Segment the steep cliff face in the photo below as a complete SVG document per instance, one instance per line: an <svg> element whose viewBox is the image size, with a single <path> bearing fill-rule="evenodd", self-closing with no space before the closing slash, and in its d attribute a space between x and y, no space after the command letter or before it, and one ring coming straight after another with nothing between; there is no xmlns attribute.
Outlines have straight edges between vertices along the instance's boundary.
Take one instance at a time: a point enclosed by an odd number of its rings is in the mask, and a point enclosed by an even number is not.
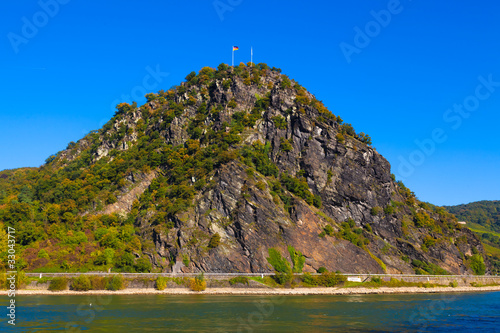
<svg viewBox="0 0 500 333"><path fill-rule="evenodd" d="M147 95L149 101L143 106L120 104L116 116L101 130L91 134L54 158L45 168L71 168L84 158L90 165L109 164L118 177L110 176L112 201L98 195L80 213L84 215L118 212L136 227L142 246L131 251L137 256L146 255L156 268L163 271L204 272L267 272L272 270L266 259L270 248L275 248L288 257L287 247L292 246L305 256L305 271L315 271L322 266L332 271L371 273L440 273L440 267L451 273L472 273L469 257L483 253L481 242L467 229L461 229L454 217L443 209L418 202L411 191L391 175L389 163L372 147L368 136L354 132L353 128L331 113L304 88L275 69L262 65L254 67L240 66L233 68L222 65L217 69L205 68L198 74L190 74L182 85L165 92ZM134 203L130 193L138 197Z"/></svg>

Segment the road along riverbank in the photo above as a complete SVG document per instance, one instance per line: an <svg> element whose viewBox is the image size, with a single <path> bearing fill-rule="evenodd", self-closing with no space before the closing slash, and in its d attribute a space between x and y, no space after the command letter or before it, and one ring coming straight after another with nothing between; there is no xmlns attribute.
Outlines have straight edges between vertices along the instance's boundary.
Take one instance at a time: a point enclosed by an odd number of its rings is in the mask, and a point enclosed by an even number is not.
<svg viewBox="0 0 500 333"><path fill-rule="evenodd" d="M229 295L338 295L361 294L396 294L419 293L440 293L473 292L500 291L500 286L485 286L483 287L436 287L432 288L414 287L384 287L374 288L358 287L348 288L338 287L326 288L322 287L314 288L217 288L208 288L204 291L196 292L186 288L175 288L162 290L158 290L153 288L146 288L140 289L136 288L113 291L103 290L78 291L70 290L57 291L24 289L16 291L18 295L98 295L105 294L122 295L145 294L183 295L192 294ZM6 295L8 291L2 290L0 295Z"/></svg>

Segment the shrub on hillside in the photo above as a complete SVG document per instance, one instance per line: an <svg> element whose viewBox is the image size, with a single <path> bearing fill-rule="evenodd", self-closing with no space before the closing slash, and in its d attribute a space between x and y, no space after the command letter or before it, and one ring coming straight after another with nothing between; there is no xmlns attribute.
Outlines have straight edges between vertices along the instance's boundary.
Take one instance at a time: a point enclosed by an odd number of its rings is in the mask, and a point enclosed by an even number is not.
<svg viewBox="0 0 500 333"><path fill-rule="evenodd" d="M325 267L322 266L317 269L317 273L321 273L320 274L325 272L329 272L328 271Z"/></svg>
<svg viewBox="0 0 500 333"><path fill-rule="evenodd" d="M369 239L364 237L362 228L356 227L355 221L350 218L341 224L341 230L337 233L337 237L344 239L349 241L355 245L361 247L365 245L369 244Z"/></svg>
<svg viewBox="0 0 500 333"><path fill-rule="evenodd" d="M73 290L80 291L87 291L91 289L92 289L92 287L90 279L85 275L81 275L76 278L72 279L71 283L71 287Z"/></svg>
<svg viewBox="0 0 500 333"><path fill-rule="evenodd" d="M292 143L293 143L291 139L289 140L282 138L280 138L280 149L285 152L289 152L293 150L293 146Z"/></svg>
<svg viewBox="0 0 500 333"><path fill-rule="evenodd" d="M289 262L283 257L279 251L273 248L268 249L269 256L266 260L271 264L274 269L276 274L271 277L279 284L282 285L292 281L293 277L293 270ZM305 260L300 252L296 253L295 249L291 246L289 249L293 261L295 257L294 266L295 270L301 269L301 265L303 268L303 263Z"/></svg>
<svg viewBox="0 0 500 333"><path fill-rule="evenodd" d="M292 271L295 273L301 273L303 269L305 262L305 258L300 251L296 250L293 246L288 246L288 250L292 261Z"/></svg>
<svg viewBox="0 0 500 333"><path fill-rule="evenodd" d="M8 289L7 276L5 273L0 273L0 290L3 290Z"/></svg>
<svg viewBox="0 0 500 333"><path fill-rule="evenodd" d="M313 276L309 273L305 273L302 277L302 280L305 284L313 286L317 286L332 287L343 283L348 279L344 275L337 273L330 273L326 271L317 276Z"/></svg>
<svg viewBox="0 0 500 333"><path fill-rule="evenodd" d="M484 275L486 270L486 268L483 257L479 254L474 254L470 259L470 266L476 275Z"/></svg>
<svg viewBox="0 0 500 333"><path fill-rule="evenodd" d="M450 273L444 269L432 263L428 262L424 262L414 259L416 260L412 260L412 264L415 268L415 273L418 275L449 275Z"/></svg>
<svg viewBox="0 0 500 333"><path fill-rule="evenodd" d="M152 264L151 263L148 259L144 258L140 258L136 260L138 261L134 264L135 271L142 273L150 272L152 268Z"/></svg>
<svg viewBox="0 0 500 333"><path fill-rule="evenodd" d="M276 272L283 273L290 273L291 269L290 265L287 260L283 257L279 251L273 248L269 248L268 252L270 256L266 259L272 266Z"/></svg>
<svg viewBox="0 0 500 333"><path fill-rule="evenodd" d="M242 276L238 276L230 279L229 280L230 285L233 285L239 283L248 285L249 283L249 279L246 277Z"/></svg>
<svg viewBox="0 0 500 333"><path fill-rule="evenodd" d="M375 216L379 214L382 210L382 208L378 206L374 206L376 207L372 207L370 212L372 216Z"/></svg>
<svg viewBox="0 0 500 333"><path fill-rule="evenodd" d="M30 281L28 277L26 276L24 271L18 271L16 277L15 283L16 289L21 289L25 287L30 283ZM10 286L7 284L11 284L5 280L7 290L8 289L10 289ZM7 275L4 277L7 278Z"/></svg>
<svg viewBox="0 0 500 333"><path fill-rule="evenodd" d="M52 279L49 285L48 290L53 291L59 291L66 290L68 287L68 279L65 277L56 277Z"/></svg>
<svg viewBox="0 0 500 333"><path fill-rule="evenodd" d="M107 280L105 277L99 276L95 276L91 275L93 276L89 276L89 278L91 285L91 289L94 290L105 290L106 288L108 278Z"/></svg>
<svg viewBox="0 0 500 333"><path fill-rule="evenodd" d="M158 276L160 277L157 277L155 284L156 289L159 290L164 290L167 286L167 282L168 282L166 277Z"/></svg>
<svg viewBox="0 0 500 333"><path fill-rule="evenodd" d="M391 205L389 205L385 207L384 210L385 215L392 215L394 212L394 207Z"/></svg>
<svg viewBox="0 0 500 333"><path fill-rule="evenodd" d="M189 288L193 291L204 291L206 288L206 282L204 278L204 274L202 272L201 274L197 276L194 278L190 279L189 286Z"/></svg>
<svg viewBox="0 0 500 333"><path fill-rule="evenodd" d="M284 285L292 281L293 277L292 273L290 272L276 272L275 275L272 276L272 279L277 283L281 285Z"/></svg>
<svg viewBox="0 0 500 333"><path fill-rule="evenodd" d="M117 274L119 275L113 275L106 285L106 289L109 290L115 291L117 290L121 290L125 288L125 280L121 274Z"/></svg>
<svg viewBox="0 0 500 333"><path fill-rule="evenodd" d="M217 233L215 233L211 238L208 245L208 248L215 248L219 246L220 244L220 240L221 238L219 234Z"/></svg>
<svg viewBox="0 0 500 333"><path fill-rule="evenodd" d="M286 129L287 127L287 122L286 118L283 117L279 115L271 118L277 128L280 129Z"/></svg>
<svg viewBox="0 0 500 333"><path fill-rule="evenodd" d="M327 287L332 287L342 283L346 281L347 280L345 276L341 274L324 272L319 276L317 277L318 285L324 286Z"/></svg>
<svg viewBox="0 0 500 333"><path fill-rule="evenodd" d="M331 225L327 225L324 227L324 231L326 235L330 236L334 236L334 230L332 226Z"/></svg>
<svg viewBox="0 0 500 333"><path fill-rule="evenodd" d="M20 289L24 288L29 282L29 278L25 275L24 271L18 271L16 275L15 283L15 287L17 290ZM7 280L7 278L12 276L11 274L1 273L0 274L0 290L9 289L10 289L10 285L12 280Z"/></svg>

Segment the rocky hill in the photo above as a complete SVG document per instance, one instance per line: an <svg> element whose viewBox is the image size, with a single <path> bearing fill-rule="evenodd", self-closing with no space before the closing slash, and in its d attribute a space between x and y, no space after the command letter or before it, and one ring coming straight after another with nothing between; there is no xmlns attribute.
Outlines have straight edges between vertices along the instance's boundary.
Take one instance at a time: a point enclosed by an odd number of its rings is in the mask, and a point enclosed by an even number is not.
<svg viewBox="0 0 500 333"><path fill-rule="evenodd" d="M100 270L111 268L118 271L211 272L264 272L273 271L267 259L270 249L276 249L291 260L291 252L305 257L304 271L315 271L321 267L332 271L373 273L470 274L488 272L489 262L483 263L484 250L478 238L467 229L459 226L455 217L444 209L419 202L413 193L391 175L389 163L372 147L369 135L355 132L352 126L333 114L308 91L275 68L262 64L251 67L242 64L234 68L222 64L216 69L205 67L198 73L190 73L182 84L169 90L146 95L148 102L141 106L119 103L115 115L103 128L88 135L47 160L41 168L10 170L0 172L0 220L5 224L17 228L22 254L21 264L25 269Z"/></svg>

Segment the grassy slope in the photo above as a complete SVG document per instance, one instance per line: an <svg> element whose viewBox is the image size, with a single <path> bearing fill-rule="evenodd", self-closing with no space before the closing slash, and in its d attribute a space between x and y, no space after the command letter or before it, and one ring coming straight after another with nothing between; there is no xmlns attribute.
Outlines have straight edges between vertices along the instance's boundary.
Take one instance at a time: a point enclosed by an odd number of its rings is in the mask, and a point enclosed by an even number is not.
<svg viewBox="0 0 500 333"><path fill-rule="evenodd" d="M494 266L498 266L498 258L500 258L500 247L494 246L495 244L488 242L482 241L486 254L489 256L491 261ZM494 231L488 228L478 224L472 223L467 223L467 227L474 232L479 236L485 233L488 233L500 237L500 233ZM494 274L499 268L493 268Z"/></svg>
<svg viewBox="0 0 500 333"><path fill-rule="evenodd" d="M485 251L488 255L492 255L495 256L500 257L500 248L491 246L492 245L484 244L483 243Z"/></svg>
<svg viewBox="0 0 500 333"><path fill-rule="evenodd" d="M489 233L494 235L500 237L500 233L494 231L488 228L478 224L472 223L467 223L467 227L474 232L478 233L479 234L485 233Z"/></svg>

